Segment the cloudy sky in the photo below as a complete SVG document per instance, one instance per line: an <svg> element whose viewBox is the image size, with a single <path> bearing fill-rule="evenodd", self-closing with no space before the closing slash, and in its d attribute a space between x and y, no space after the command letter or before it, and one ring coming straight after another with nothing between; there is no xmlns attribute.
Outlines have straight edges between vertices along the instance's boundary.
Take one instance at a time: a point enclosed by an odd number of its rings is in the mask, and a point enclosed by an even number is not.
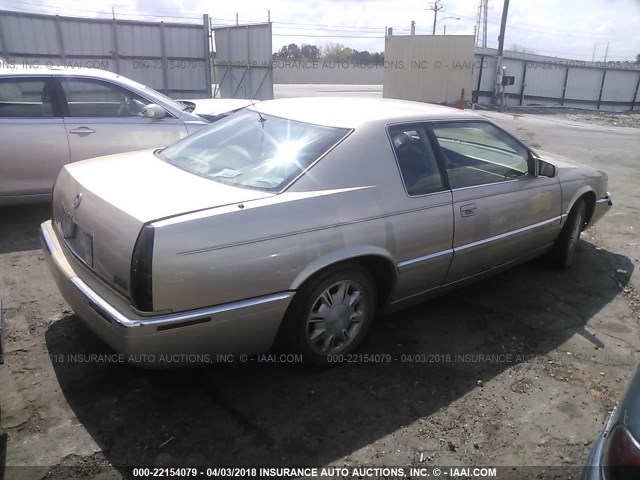
<svg viewBox="0 0 640 480"><path fill-rule="evenodd" d="M311 0L247 0L221 1L199 0L59 0L0 0L0 9L79 16L110 17L113 10L118 18L129 19L179 21L197 21L205 13L209 14L214 24L235 24L236 12L241 22L266 22L269 9L273 23L273 51L289 43L323 45L337 42L359 50L384 51L384 27L393 27L395 34L408 34L411 22L415 20L417 34L431 34L434 14L428 9L433 1L409 0ZM640 51L640 0L511 0L509 10L505 47L509 50L516 45L533 53L591 61L595 49L595 60L603 60L608 45L607 60L633 60ZM474 34L479 0L441 0L446 9L438 15L437 33L442 34L446 24L447 34ZM489 0L487 38L489 47L496 47L503 0Z"/></svg>

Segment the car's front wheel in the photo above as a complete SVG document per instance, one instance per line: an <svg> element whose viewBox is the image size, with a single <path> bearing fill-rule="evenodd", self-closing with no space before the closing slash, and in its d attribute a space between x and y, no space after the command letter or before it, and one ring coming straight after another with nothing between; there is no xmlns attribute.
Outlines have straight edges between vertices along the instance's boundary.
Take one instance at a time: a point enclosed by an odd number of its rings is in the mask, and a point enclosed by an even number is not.
<svg viewBox="0 0 640 480"><path fill-rule="evenodd" d="M568 216L568 218L551 250L548 255L549 262L555 267L565 269L571 266L575 255L581 232L584 227L586 212L586 205L584 200L580 199L574 205Z"/></svg>
<svg viewBox="0 0 640 480"><path fill-rule="evenodd" d="M342 268L333 268L319 275L306 284L296 295L284 321L284 343L282 347L290 352L302 354L303 362L309 366L320 367L339 362L348 354L354 351L361 343L369 329L375 315L376 303L376 289L369 273L355 265Z"/></svg>

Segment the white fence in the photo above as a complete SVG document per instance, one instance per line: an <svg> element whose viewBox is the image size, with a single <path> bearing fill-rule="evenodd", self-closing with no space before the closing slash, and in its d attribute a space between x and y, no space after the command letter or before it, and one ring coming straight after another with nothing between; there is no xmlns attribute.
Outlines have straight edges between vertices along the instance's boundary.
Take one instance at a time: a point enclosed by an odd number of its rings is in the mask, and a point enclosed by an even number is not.
<svg viewBox="0 0 640 480"><path fill-rule="evenodd" d="M516 52L504 52L503 63L506 68L506 75L515 77L514 85L505 87L506 106L557 106L583 108L611 111L631 111L640 109L640 64L631 62L588 62ZM493 101L497 67L497 50L476 48L474 65L473 100L482 104L488 104Z"/></svg>
<svg viewBox="0 0 640 480"><path fill-rule="evenodd" d="M146 22L111 19L81 18L0 11L0 57L19 66L50 65L106 69L129 77L176 98L212 97L212 86L209 21L205 14L202 24ZM574 107L614 111L640 110L640 64L629 62L586 62L532 54L506 51L503 57L506 74L515 77L514 85L505 87L507 106L527 106L536 105ZM219 43L216 76L226 96L272 97L272 77L280 83L381 84L386 65L351 65L347 62L271 62L271 24L215 29ZM497 64L496 49L476 48L473 64L472 100L481 104L493 103ZM409 70L414 65L421 65L424 59L415 58L404 67ZM449 64L465 66L464 59L452 59Z"/></svg>
<svg viewBox="0 0 640 480"><path fill-rule="evenodd" d="M47 66L60 65L69 67L98 68L121 74L177 98L193 98L211 97L211 75L209 45L209 21L205 14L202 24L128 21L116 19L80 18L6 11L0 11L0 56L20 67Z"/></svg>
<svg viewBox="0 0 640 480"><path fill-rule="evenodd" d="M258 24L218 27L213 28L216 52L214 67L214 79L218 85L217 89L223 98L244 98L262 100L273 99L272 33L272 26L270 22Z"/></svg>
<svg viewBox="0 0 640 480"><path fill-rule="evenodd" d="M515 77L514 85L505 87L507 106L558 106L615 111L640 110L640 64L631 62L588 62L524 53L504 51L503 65L507 67L506 74ZM347 62L307 61L273 61L275 83L285 84L289 83L382 85L385 69L398 69L399 66L385 59L385 64L351 64ZM472 100L483 105L493 103L497 66L497 50L476 48L473 64L468 67L473 69ZM430 67L428 59L414 58L400 66L409 75L420 70L420 66ZM443 61L443 68L457 67L467 68L464 59L450 58Z"/></svg>

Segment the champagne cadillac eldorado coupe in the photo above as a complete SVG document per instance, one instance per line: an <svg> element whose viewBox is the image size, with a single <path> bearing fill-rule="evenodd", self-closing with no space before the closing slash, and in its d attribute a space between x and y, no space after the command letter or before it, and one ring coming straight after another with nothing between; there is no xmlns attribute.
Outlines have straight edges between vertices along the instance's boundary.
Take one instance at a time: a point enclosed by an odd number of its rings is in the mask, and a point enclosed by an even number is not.
<svg viewBox="0 0 640 480"><path fill-rule="evenodd" d="M274 99L237 112L166 148L101 157L66 165L57 178L53 193L53 218L40 227L47 262L64 297L80 318L113 349L124 354L206 354L251 355L275 349L298 355L310 366L324 366L332 356L353 352L361 343L377 314L394 311L541 255L560 269L571 265L581 231L595 223L612 205L606 173L540 155L480 115L441 106L394 100L329 98Z"/></svg>

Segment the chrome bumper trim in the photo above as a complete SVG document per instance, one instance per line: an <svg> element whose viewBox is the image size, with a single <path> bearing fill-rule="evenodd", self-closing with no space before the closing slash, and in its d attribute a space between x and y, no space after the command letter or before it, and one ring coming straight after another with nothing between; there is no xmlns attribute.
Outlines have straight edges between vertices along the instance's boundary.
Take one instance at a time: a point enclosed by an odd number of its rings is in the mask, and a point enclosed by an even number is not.
<svg viewBox="0 0 640 480"><path fill-rule="evenodd" d="M164 314L153 316L143 319L135 319L129 318L117 310L101 297L78 277L71 277L71 281L87 300L91 308L106 320L126 328L146 326L161 326L172 325L177 328L181 325L174 325L184 322L184 326L193 325L195 321L202 319L207 322L207 317L212 317L223 313L252 307L258 305L286 300L293 295L289 292L283 292L225 304L194 310L172 314Z"/></svg>
<svg viewBox="0 0 640 480"><path fill-rule="evenodd" d="M506 238L518 234L534 229L546 226L555 222L558 222L562 220L562 215L561 215L543 221L500 234L495 236L490 237L474 242L454 247L454 252L471 248L477 247L481 245Z"/></svg>
<svg viewBox="0 0 640 480"><path fill-rule="evenodd" d="M42 242L47 249L49 254L53 254L57 249L49 233L46 229L40 227L40 231Z"/></svg>
<svg viewBox="0 0 640 480"><path fill-rule="evenodd" d="M397 268L400 269L418 263L423 262L446 255L453 253L453 249L449 249L419 257L411 259L401 262L397 264Z"/></svg>
<svg viewBox="0 0 640 480"><path fill-rule="evenodd" d="M73 276L68 279L85 299L90 308L96 312L106 322L127 328L148 326L157 327L161 330L166 330L211 321L216 315L269 303L289 300L294 294L290 292L282 292L228 303L216 306L169 314L162 314L141 318L130 318L115 308L77 276ZM49 255L55 254L59 250L46 227L42 226L40 230L42 242Z"/></svg>
<svg viewBox="0 0 640 480"><path fill-rule="evenodd" d="M606 204L607 206L611 206L613 205L612 200L612 195L610 192L606 192L606 194L600 199L596 201L596 204Z"/></svg>

